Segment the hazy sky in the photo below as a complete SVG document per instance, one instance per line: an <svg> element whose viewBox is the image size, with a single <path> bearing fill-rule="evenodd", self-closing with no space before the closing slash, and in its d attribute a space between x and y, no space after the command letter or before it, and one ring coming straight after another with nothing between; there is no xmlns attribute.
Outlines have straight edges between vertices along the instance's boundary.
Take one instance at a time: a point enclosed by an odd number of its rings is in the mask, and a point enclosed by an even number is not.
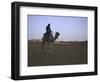
<svg viewBox="0 0 100 82"><path fill-rule="evenodd" d="M88 36L87 38L88 26L88 18L86 17L76 17L72 16L74 17L68 16L49 16L33 15L28 15L28 40L33 39L41 39L43 35L46 31L46 27L48 24L49 22L51 25L51 29L53 32L54 35L56 33L54 32L59 32L60 34L59 39L58 37L58 41L83 41L87 40Z"/></svg>

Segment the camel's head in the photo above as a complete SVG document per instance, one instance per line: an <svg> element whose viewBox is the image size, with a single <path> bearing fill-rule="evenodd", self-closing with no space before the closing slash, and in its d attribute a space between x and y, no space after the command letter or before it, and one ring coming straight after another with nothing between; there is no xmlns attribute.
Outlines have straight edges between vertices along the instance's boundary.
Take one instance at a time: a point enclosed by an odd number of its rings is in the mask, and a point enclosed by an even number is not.
<svg viewBox="0 0 100 82"><path fill-rule="evenodd" d="M59 32L58 32L57 33L56 31L55 36L57 39L60 34Z"/></svg>

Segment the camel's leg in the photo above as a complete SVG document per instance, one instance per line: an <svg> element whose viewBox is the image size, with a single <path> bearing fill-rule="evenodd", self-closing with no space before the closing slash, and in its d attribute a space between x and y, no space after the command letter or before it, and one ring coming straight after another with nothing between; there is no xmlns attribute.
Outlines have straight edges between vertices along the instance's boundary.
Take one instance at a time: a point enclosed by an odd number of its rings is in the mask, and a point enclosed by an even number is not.
<svg viewBox="0 0 100 82"><path fill-rule="evenodd" d="M47 46L47 51L49 55L50 53L50 43L48 41Z"/></svg>
<svg viewBox="0 0 100 82"><path fill-rule="evenodd" d="M48 45L48 52L49 54L53 54L53 43L50 42Z"/></svg>
<svg viewBox="0 0 100 82"><path fill-rule="evenodd" d="M54 43L51 43L51 54L54 54Z"/></svg>
<svg viewBox="0 0 100 82"><path fill-rule="evenodd" d="M42 44L41 49L43 53L44 51L45 42L42 42Z"/></svg>
<svg viewBox="0 0 100 82"><path fill-rule="evenodd" d="M54 43L52 43L52 54L54 54Z"/></svg>

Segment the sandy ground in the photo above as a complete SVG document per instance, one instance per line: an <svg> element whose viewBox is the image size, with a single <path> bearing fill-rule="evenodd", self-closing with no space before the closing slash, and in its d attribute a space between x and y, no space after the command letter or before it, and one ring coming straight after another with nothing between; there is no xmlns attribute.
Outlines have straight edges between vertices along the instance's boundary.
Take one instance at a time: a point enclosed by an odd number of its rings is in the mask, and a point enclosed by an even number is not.
<svg viewBox="0 0 100 82"><path fill-rule="evenodd" d="M28 66L40 66L55 65L74 65L81 64L85 64L89 63L87 61L87 42L77 42L63 43L59 43L54 45L54 54L48 54L46 47L45 46L45 50L44 54L41 50L41 42L37 42L36 44L36 42L28 41Z"/></svg>

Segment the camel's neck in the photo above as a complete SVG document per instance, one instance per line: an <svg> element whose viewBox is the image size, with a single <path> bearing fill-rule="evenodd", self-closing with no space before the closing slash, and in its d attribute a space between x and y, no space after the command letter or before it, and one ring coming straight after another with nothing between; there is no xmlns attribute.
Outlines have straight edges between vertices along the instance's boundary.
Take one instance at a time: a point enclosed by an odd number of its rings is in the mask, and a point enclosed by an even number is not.
<svg viewBox="0 0 100 82"><path fill-rule="evenodd" d="M54 36L53 41L55 41L58 37L59 36Z"/></svg>

